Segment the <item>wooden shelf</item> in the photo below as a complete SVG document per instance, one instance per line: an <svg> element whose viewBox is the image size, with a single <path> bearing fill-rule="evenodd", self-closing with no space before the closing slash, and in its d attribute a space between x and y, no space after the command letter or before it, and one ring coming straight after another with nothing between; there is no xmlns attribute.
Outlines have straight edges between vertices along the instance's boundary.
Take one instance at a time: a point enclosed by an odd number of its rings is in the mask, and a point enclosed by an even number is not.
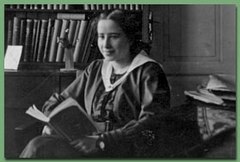
<svg viewBox="0 0 240 162"><path fill-rule="evenodd" d="M30 70L37 71L35 70L45 71L49 71L58 70L65 67L65 63L61 62L61 63L42 62L21 62L19 65L18 69L21 70ZM85 69L88 64L89 63L75 63L74 65L75 69L77 69L81 70Z"/></svg>

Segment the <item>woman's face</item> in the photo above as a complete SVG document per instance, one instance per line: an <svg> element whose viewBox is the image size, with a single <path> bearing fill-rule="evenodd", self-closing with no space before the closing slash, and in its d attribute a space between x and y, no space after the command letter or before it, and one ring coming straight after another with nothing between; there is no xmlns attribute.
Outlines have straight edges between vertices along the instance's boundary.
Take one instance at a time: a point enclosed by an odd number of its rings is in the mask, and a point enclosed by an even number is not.
<svg viewBox="0 0 240 162"><path fill-rule="evenodd" d="M97 29L98 37L98 46L100 51L106 60L111 61L123 61L130 58L130 43L124 32L122 30L119 25L112 20L100 20L98 23Z"/></svg>

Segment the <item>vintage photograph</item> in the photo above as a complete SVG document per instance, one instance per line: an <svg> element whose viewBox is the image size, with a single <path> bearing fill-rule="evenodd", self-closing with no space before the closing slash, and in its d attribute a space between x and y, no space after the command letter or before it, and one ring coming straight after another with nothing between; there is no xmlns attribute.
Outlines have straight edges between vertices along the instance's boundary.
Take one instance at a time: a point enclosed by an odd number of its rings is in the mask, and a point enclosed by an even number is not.
<svg viewBox="0 0 240 162"><path fill-rule="evenodd" d="M4 153L5 159L127 159L236 159L236 88L237 24L236 20L237 8L234 4L97 4L5 4L4 35L4 78L4 103Z"/></svg>

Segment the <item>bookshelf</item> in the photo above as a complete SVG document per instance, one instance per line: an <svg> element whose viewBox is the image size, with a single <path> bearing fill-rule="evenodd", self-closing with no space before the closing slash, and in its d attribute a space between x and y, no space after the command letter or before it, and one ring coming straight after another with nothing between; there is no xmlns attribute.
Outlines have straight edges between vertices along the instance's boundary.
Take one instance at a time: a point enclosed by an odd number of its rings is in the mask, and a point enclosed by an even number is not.
<svg viewBox="0 0 240 162"><path fill-rule="evenodd" d="M5 158L10 159L18 157L27 141L24 141L14 129L18 126L31 120L33 120L25 114L26 109L34 103L40 108L53 92L59 93L76 78L76 71L71 71L63 72L59 70L65 67L64 58L66 50L61 48L57 42L61 38L67 38L73 44L69 50L75 59L74 66L77 69L82 70L93 60L101 57L96 45L95 34L90 25L93 18L101 12L105 10L116 8L123 9L132 14L135 14L139 21L139 38L146 42L148 41L148 26L146 22L148 21L148 6L138 5L113 5L108 4L102 5L93 4L81 5L67 5L61 6L33 4L21 4L17 5L5 5L5 51L8 45L23 45L23 51L20 63L17 71L9 71L5 70L5 137ZM82 30L83 33L91 33L88 35L82 36L78 33ZM80 53L80 56L74 56L74 53ZM50 52L57 54L51 57ZM56 24L60 25L56 31ZM85 28L81 27L85 24Z"/></svg>
<svg viewBox="0 0 240 162"><path fill-rule="evenodd" d="M53 4L48 5L42 4L20 4L18 5L5 5L5 33L7 33L5 37L5 51L8 45L23 45L23 50L19 68L19 70L51 70L53 69L58 70L64 67L66 53L73 55L74 62L74 66L78 69L86 67L91 61L102 57L97 47L96 40L96 32L93 28L92 23L94 17L103 11L107 10L111 10L116 8L126 10L130 13L135 15L139 22L139 39L145 39L146 41L148 27L143 25L147 18L144 18L144 11L146 12L145 6L136 4L91 4L73 5L63 4L57 6ZM61 45L61 40L67 41L72 46L67 49Z"/></svg>

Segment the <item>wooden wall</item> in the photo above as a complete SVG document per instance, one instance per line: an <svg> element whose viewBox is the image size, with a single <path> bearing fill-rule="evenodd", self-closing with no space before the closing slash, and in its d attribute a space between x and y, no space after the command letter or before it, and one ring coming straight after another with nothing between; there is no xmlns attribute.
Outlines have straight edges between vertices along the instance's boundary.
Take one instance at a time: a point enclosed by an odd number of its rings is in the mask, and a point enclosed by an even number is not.
<svg viewBox="0 0 240 162"><path fill-rule="evenodd" d="M177 105L183 103L185 99L183 92L185 90L195 90L197 85L202 83L202 81L207 80L209 74L230 74L235 75L236 71L236 5L151 5L148 12L152 12L152 27L153 31L152 38L152 47L151 56L158 60L162 64L170 82L172 90L172 105Z"/></svg>

